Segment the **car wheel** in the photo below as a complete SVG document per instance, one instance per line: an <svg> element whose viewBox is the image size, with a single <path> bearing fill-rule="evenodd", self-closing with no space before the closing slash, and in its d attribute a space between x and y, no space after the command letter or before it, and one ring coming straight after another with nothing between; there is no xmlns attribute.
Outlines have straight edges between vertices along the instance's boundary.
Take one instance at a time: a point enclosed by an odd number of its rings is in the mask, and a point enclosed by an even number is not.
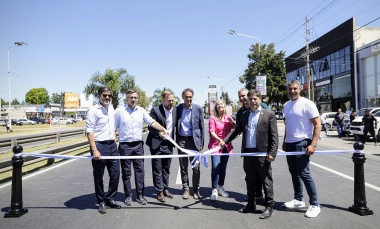
<svg viewBox="0 0 380 229"><path fill-rule="evenodd" d="M326 124L326 128L327 130L331 130L331 125L327 123Z"/></svg>

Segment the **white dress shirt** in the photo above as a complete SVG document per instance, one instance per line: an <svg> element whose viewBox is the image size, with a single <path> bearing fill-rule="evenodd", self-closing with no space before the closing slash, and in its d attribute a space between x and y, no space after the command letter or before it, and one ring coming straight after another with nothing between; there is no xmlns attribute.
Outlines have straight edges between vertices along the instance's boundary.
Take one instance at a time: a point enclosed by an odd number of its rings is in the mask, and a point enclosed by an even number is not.
<svg viewBox="0 0 380 229"><path fill-rule="evenodd" d="M115 130L114 128L115 124L115 120L114 116L115 112L113 107L111 103L110 106L109 104L108 111L98 102L98 104L90 108L87 113L86 118L86 133L93 133L95 142L96 141L100 141L115 140Z"/></svg>

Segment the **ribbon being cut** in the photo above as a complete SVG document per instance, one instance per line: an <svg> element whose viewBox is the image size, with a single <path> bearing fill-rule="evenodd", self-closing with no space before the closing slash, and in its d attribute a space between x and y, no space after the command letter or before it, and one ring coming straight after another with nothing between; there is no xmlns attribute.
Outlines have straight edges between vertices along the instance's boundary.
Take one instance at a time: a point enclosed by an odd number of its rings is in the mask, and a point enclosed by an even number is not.
<svg viewBox="0 0 380 229"><path fill-rule="evenodd" d="M101 159L141 159L164 158L176 158L193 156L194 158L191 163L192 167L196 166L200 163L204 165L207 169L208 165L208 161L207 156L212 154L217 151L219 151L220 147L217 147L201 153L197 151L180 148L177 143L169 136L165 135L164 137L172 143L176 147L187 154L183 155L155 155L133 156L102 156ZM70 159L92 159L92 156L81 156L59 155L46 154L26 153L21 154L14 155L16 156L21 156L21 155L25 157L29 156L47 158ZM314 155L315 154L331 154L354 153L358 153L363 154L362 150L325 150L323 151L315 151ZM269 154L266 152L253 152L251 153L237 153L227 154L230 156L266 156ZM292 155L298 155L305 154L305 152L281 152L283 151L277 153L277 156Z"/></svg>

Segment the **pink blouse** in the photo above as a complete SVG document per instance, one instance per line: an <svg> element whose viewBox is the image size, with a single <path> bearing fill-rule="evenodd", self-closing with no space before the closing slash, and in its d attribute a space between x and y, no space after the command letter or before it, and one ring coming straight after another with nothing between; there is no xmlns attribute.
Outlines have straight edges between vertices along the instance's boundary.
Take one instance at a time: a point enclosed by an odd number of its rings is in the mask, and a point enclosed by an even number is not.
<svg viewBox="0 0 380 229"><path fill-rule="evenodd" d="M211 116L209 119L209 132L215 132L215 133L219 138L223 140L231 131L233 127L231 123L229 122L227 118L229 117L233 118L229 115L225 115L221 120L215 117L216 116ZM219 145L219 141L210 135L210 138L208 148L211 149L216 147ZM226 148L229 153L232 153L233 145L230 143L226 145ZM218 150L220 151L213 153L216 154L221 154L223 150L223 149Z"/></svg>

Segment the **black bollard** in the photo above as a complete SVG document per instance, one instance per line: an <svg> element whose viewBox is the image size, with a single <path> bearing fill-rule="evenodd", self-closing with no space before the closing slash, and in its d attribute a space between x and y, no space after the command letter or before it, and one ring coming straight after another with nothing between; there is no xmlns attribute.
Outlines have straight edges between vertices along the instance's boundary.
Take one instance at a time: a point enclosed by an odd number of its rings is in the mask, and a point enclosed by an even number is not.
<svg viewBox="0 0 380 229"><path fill-rule="evenodd" d="M24 208L23 209L22 192L22 166L24 162L22 154L23 150L22 146L18 145L17 145L13 147L14 156L12 158L12 162L11 162L13 167L12 180L11 201L10 209L6 214L5 212L4 218L12 218L19 217L28 212L28 209Z"/></svg>
<svg viewBox="0 0 380 229"><path fill-rule="evenodd" d="M373 215L373 211L371 210L367 207L365 187L364 169L364 165L366 158L364 153L354 153L352 157L354 164L354 205L350 206L348 210L354 213L362 216L365 215ZM363 150L364 148L364 144L360 142L356 142L354 145L354 149L357 150Z"/></svg>

